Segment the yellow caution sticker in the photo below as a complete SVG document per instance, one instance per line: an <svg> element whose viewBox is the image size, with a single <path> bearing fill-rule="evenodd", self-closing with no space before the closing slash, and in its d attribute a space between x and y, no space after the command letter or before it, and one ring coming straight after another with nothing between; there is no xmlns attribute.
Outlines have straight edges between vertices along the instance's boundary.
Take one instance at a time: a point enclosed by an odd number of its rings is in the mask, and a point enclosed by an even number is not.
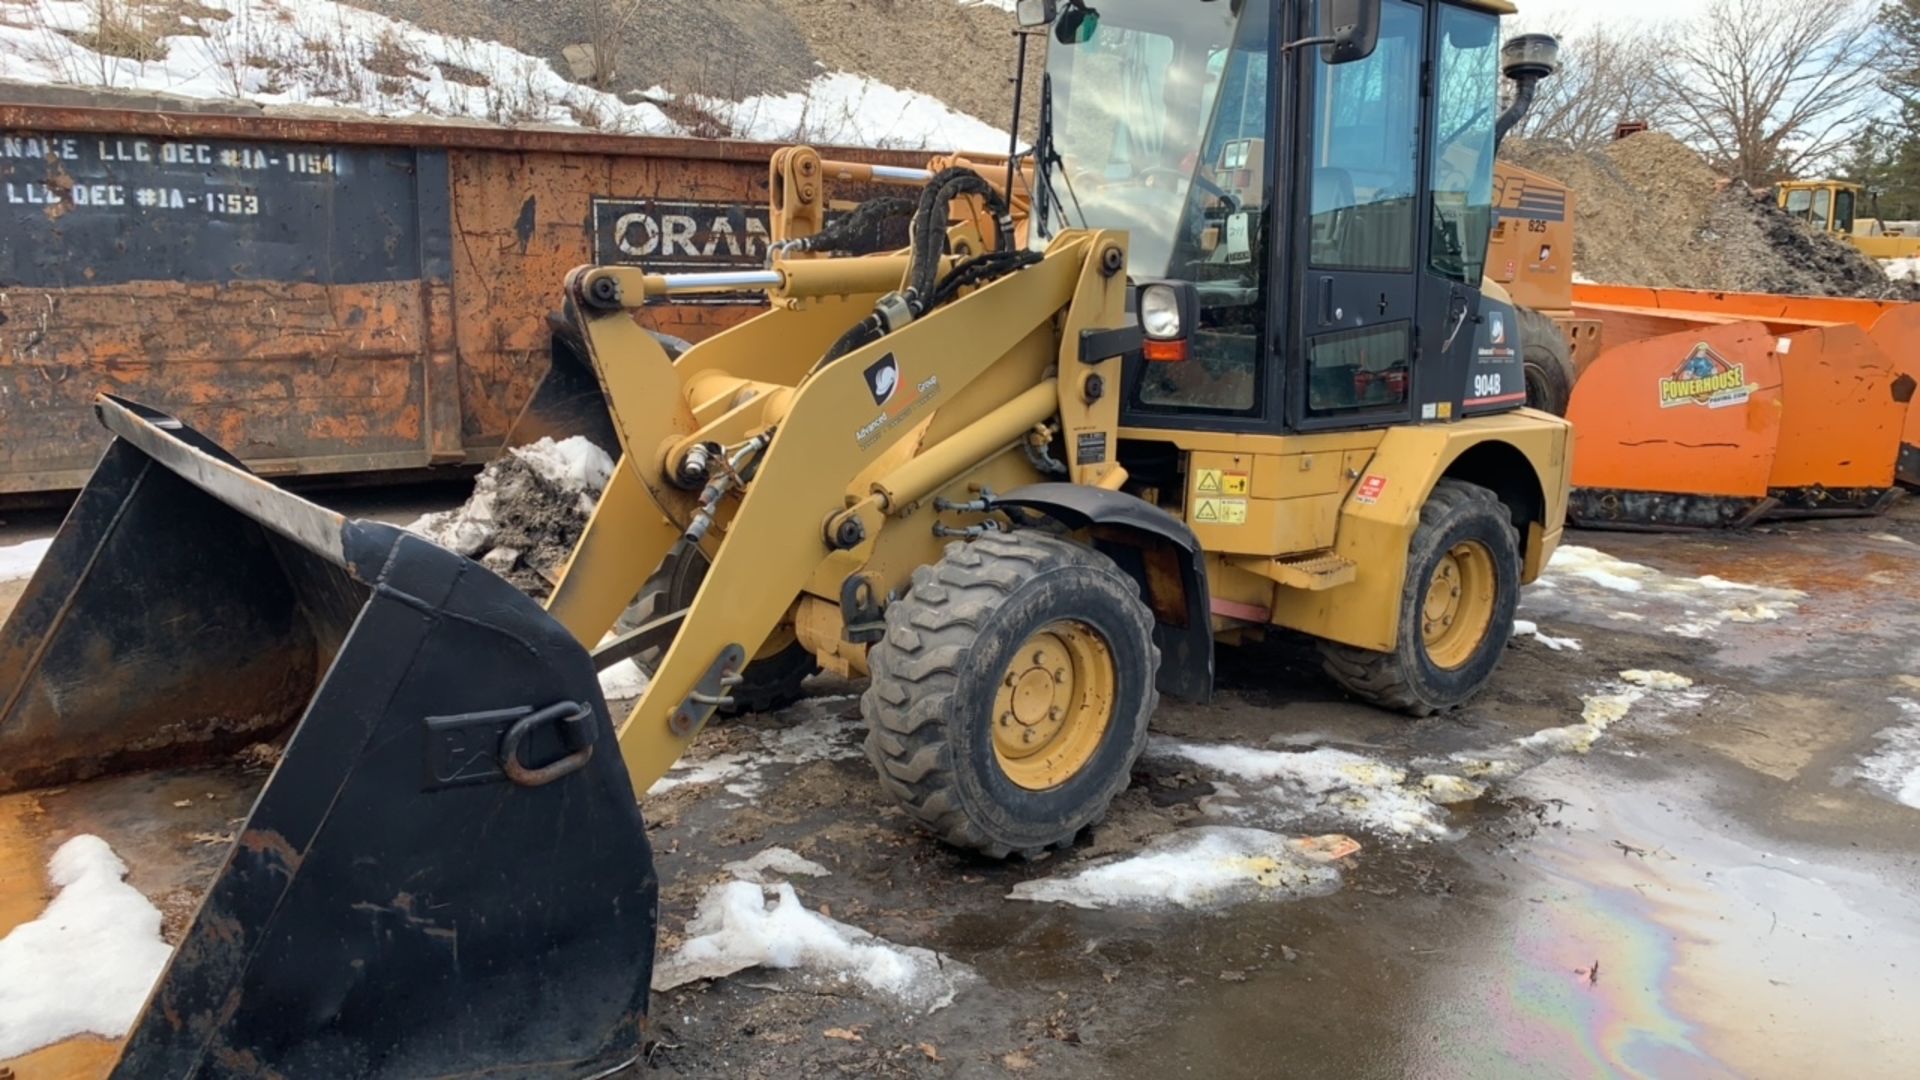
<svg viewBox="0 0 1920 1080"><path fill-rule="evenodd" d="M1197 471L1195 489L1195 493L1202 496L1224 494L1223 479L1223 470L1217 469L1202 469Z"/></svg>
<svg viewBox="0 0 1920 1080"><path fill-rule="evenodd" d="M1193 517L1193 523L1238 526L1244 525L1248 519L1248 504L1246 499L1218 498L1202 498L1196 502Z"/></svg>
<svg viewBox="0 0 1920 1080"><path fill-rule="evenodd" d="M1229 496L1245 496L1249 494L1250 484L1250 477L1248 473L1242 472L1225 472L1222 478L1222 494Z"/></svg>

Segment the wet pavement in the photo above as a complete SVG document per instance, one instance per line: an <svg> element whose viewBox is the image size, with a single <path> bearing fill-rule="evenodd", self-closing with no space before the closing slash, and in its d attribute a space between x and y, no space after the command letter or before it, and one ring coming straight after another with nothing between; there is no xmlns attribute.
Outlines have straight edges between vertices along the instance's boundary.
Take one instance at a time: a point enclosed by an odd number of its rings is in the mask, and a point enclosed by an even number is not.
<svg viewBox="0 0 1920 1080"><path fill-rule="evenodd" d="M1539 632L1517 636L1490 691L1458 714L1415 722L1345 702L1316 674L1311 649L1285 639L1222 654L1222 694L1209 707L1165 705L1132 786L1075 849L1035 863L990 863L941 848L883 798L859 749L856 687L824 681L810 703L714 729L645 804L663 882L662 953L674 955L707 928L688 925L711 888L740 875L723 866L780 845L827 873L787 874L801 905L900 946L933 950L956 991L951 1004L928 1012L855 977L751 969L655 994L651 1067L660 1076L1540 1077L1906 1077L1920 1057L1920 719L1920 506L1876 520L1797 523L1741 536L1583 534L1522 605ZM231 769L161 778L113 800L192 816L167 834L98 812L88 790L0 806L19 843L47 849L82 827L105 835L133 868L132 881L167 910L179 877L169 866L205 850L186 835L219 830L245 776Z"/></svg>

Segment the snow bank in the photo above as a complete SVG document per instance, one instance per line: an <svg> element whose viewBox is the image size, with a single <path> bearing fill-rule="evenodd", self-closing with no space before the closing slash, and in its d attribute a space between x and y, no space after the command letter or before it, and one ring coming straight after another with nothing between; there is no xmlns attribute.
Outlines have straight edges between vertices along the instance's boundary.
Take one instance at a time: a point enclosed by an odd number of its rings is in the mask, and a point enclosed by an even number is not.
<svg viewBox="0 0 1920 1080"><path fill-rule="evenodd" d="M1110 861L1076 873L1017 883L1008 899L1060 903L1087 909L1116 907L1214 909L1250 901L1321 895L1338 890L1340 880L1337 860L1358 850L1360 845L1343 836L1292 838L1260 829L1206 825L1182 830L1153 839L1139 854Z"/></svg>
<svg viewBox="0 0 1920 1080"><path fill-rule="evenodd" d="M1880 749L1862 760L1854 774L1884 795L1908 807L1920 809L1920 701L1901 697L1888 699L1901 712L1902 722L1875 734Z"/></svg>
<svg viewBox="0 0 1920 1080"><path fill-rule="evenodd" d="M661 992L701 979L716 979L755 967L797 971L810 981L832 984L856 984L915 1011L934 1011L951 1003L960 989L976 978L968 967L928 949L898 945L803 907L791 885L781 883L770 890L752 882L732 881L713 887L702 900L695 918L688 925L688 939L656 965L652 987Z"/></svg>
<svg viewBox="0 0 1920 1080"><path fill-rule="evenodd" d="M115 1039L127 1033L172 952L160 936L162 914L124 879L128 869L101 838L83 834L64 843L49 861L49 879L60 891L38 919L19 925L0 942L0 1060L9 1059L60 1040L87 1033Z"/></svg>
<svg viewBox="0 0 1920 1080"><path fill-rule="evenodd" d="M0 548L0 582L31 578L53 541L49 538L32 540Z"/></svg>
<svg viewBox="0 0 1920 1080"><path fill-rule="evenodd" d="M738 102L692 95L687 101L722 121L737 137L770 141L801 141L821 144L916 148L939 146L963 150L1004 152L1010 137L1004 130L952 109L934 97L847 72L817 75L804 91L748 97Z"/></svg>
<svg viewBox="0 0 1920 1080"><path fill-rule="evenodd" d="M616 96L569 82L545 60L492 41L436 34L417 25L328 0L198 0L205 13L182 8L176 33L153 41L145 61L101 54L68 34L86 38L96 24L91 0L13 0L0 6L15 18L0 22L0 69L19 81L169 93L194 98L240 98L265 104L352 108L381 116L431 116L519 124L590 125L629 134L679 135L685 132L654 104L628 105Z"/></svg>
<svg viewBox="0 0 1920 1080"><path fill-rule="evenodd" d="M1265 786L1243 793L1236 787L1214 797L1208 805L1217 812L1277 826L1305 820L1336 820L1369 832L1429 840L1449 835L1444 809L1428 798L1417 784L1409 785L1406 770L1355 753L1326 747L1298 752L1262 750L1231 744L1207 744L1155 737L1149 744L1149 754L1184 760L1220 774Z"/></svg>
<svg viewBox="0 0 1920 1080"><path fill-rule="evenodd" d="M268 105L348 108L383 117L428 117L581 127L633 135L686 135L686 129L659 107L673 96L656 87L637 103L566 79L548 61L496 42L434 33L416 24L329 0L201 0L195 5L170 5L172 32L141 43L145 60L106 54L86 46L96 26L97 0L0 0L0 72L17 81L167 93L201 99L244 99ZM690 97L687 102L729 126L731 137L911 148L994 150L1006 145L1007 133L929 97L850 72L819 75L804 92L726 100Z"/></svg>

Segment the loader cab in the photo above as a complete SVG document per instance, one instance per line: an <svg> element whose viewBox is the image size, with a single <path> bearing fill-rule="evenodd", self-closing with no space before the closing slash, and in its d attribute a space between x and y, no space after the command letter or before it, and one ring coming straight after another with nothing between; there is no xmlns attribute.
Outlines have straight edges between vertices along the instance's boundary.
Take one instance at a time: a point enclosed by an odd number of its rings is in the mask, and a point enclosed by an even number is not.
<svg viewBox="0 0 1920 1080"><path fill-rule="evenodd" d="M1041 155L1050 162L1036 198L1037 242L1067 227L1125 228L1144 348L1124 366L1123 427L1271 433L1384 426L1517 407L1525 398L1510 310L1487 310L1479 289L1491 223L1499 58L1498 17L1506 3L1411 0L1100 0L1065 4L1049 48ZM1336 47L1324 42L1357 18L1378 36Z"/></svg>
<svg viewBox="0 0 1920 1080"><path fill-rule="evenodd" d="M1860 189L1857 185L1836 181L1817 180L1793 182L1781 185L1778 194L1779 205L1791 215L1799 218L1819 230L1844 236L1852 235L1855 229L1857 196Z"/></svg>

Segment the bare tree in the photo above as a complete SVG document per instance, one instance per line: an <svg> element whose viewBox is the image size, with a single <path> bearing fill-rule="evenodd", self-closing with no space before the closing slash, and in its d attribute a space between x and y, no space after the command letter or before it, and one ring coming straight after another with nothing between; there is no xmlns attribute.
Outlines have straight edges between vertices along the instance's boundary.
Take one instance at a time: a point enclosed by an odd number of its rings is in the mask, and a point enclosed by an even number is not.
<svg viewBox="0 0 1920 1080"><path fill-rule="evenodd" d="M1552 26L1547 29L1561 39L1561 72L1543 83L1520 131L1525 137L1567 143L1580 150L1596 150L1612 140L1618 123L1636 120L1656 123L1665 118L1672 101L1654 76L1658 65L1657 35L1646 27L1632 24L1602 23L1569 35Z"/></svg>
<svg viewBox="0 0 1920 1080"><path fill-rule="evenodd" d="M1662 126L1701 150L1721 172L1757 186L1824 168L1844 149L1852 133L1884 104L1877 85L1887 47L1876 23L1877 5L1869 0L1711 0L1703 12L1675 28L1655 67L1652 80L1670 99L1671 107Z"/></svg>
<svg viewBox="0 0 1920 1080"><path fill-rule="evenodd" d="M610 90L616 75L626 29L642 5L642 0L588 0L582 13L586 40L593 50L594 68L592 84L596 89Z"/></svg>

